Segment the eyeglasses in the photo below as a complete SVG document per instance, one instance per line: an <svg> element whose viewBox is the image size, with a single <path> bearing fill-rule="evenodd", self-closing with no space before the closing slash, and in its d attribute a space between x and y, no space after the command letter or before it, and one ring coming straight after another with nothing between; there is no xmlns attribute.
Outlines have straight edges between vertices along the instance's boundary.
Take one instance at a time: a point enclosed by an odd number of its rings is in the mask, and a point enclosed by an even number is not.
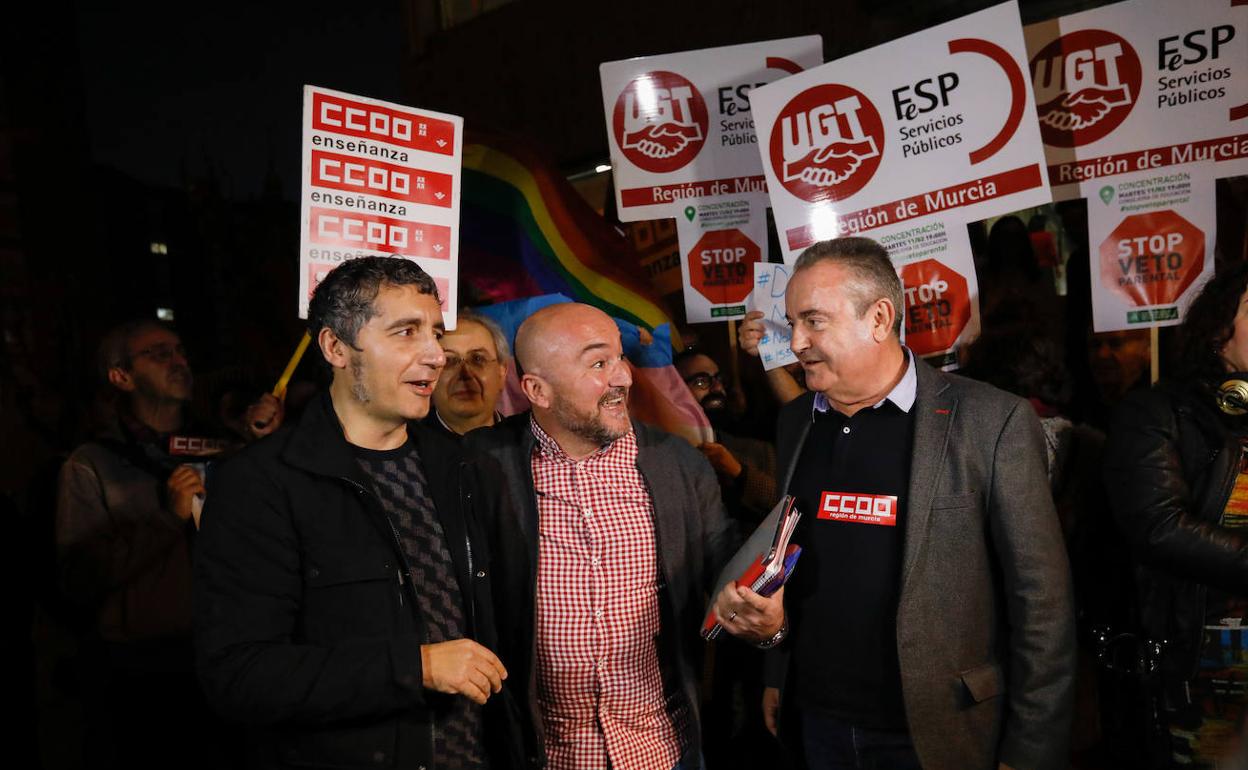
<svg viewBox="0 0 1248 770"><path fill-rule="evenodd" d="M129 354L131 359L143 357L149 358L154 362L160 364L165 364L172 360L175 355L185 360L187 356L185 348L181 344L175 345L164 344L152 346Z"/></svg>
<svg viewBox="0 0 1248 770"><path fill-rule="evenodd" d="M703 389L710 389L713 383L717 383L722 386L724 383L720 372L712 373L701 372L690 376L684 380L687 385L692 388Z"/></svg>
<svg viewBox="0 0 1248 770"><path fill-rule="evenodd" d="M455 369L463 365L467 366L471 370L477 372L481 372L485 370L488 365L497 363L498 359L490 357L480 352L472 352L465 358L450 354L446 354L446 358L445 369L450 370Z"/></svg>

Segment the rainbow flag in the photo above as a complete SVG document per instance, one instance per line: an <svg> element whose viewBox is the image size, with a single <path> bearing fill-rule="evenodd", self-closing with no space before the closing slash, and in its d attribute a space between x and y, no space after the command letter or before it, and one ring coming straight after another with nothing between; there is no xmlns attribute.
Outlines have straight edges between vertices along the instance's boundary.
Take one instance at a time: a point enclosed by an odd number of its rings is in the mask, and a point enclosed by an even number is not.
<svg viewBox="0 0 1248 770"><path fill-rule="evenodd" d="M483 305L549 294L560 294L571 299L598 307L612 316L652 331L665 324L675 333L670 317L640 271L637 257L628 240L588 205L562 175L530 149L511 139L471 137L464 149L459 253L461 285Z"/></svg>

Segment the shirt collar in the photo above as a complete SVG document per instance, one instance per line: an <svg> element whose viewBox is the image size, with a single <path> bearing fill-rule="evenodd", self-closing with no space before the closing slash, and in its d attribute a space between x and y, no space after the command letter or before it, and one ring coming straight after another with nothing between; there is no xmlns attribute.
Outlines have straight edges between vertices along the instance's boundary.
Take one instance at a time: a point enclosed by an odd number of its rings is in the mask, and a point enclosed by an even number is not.
<svg viewBox="0 0 1248 770"><path fill-rule="evenodd" d="M583 458L579 461L572 459L552 437L541 428L534 416L530 412L530 422L531 430L536 439L538 451L554 460L571 463L582 462L595 459L604 456L620 443L618 439L604 445L587 457ZM631 426L629 433L623 438L627 438L632 435Z"/></svg>
<svg viewBox="0 0 1248 770"><path fill-rule="evenodd" d="M442 417L435 407L433 410L434 415L443 428L450 433L457 435L463 435L456 432ZM493 424L497 425L503 418L502 414L496 410L493 417Z"/></svg>
<svg viewBox="0 0 1248 770"><path fill-rule="evenodd" d="M907 347L901 346L907 358L907 366L902 378L887 395L870 408L877 409L886 401L890 401L905 413L909 413L916 399L917 391L917 374L914 354ZM816 413L826 413L832 408L824 393L820 392L815 395L812 413L812 420Z"/></svg>

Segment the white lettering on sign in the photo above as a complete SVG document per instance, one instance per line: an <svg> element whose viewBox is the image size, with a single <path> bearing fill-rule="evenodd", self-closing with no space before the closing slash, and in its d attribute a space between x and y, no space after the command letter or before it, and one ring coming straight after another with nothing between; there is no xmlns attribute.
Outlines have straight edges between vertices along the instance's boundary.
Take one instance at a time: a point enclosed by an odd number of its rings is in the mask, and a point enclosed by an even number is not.
<svg viewBox="0 0 1248 770"><path fill-rule="evenodd" d="M817 517L821 519L888 526L896 526L897 496L823 491Z"/></svg>
<svg viewBox="0 0 1248 770"><path fill-rule="evenodd" d="M332 183L344 184L389 192L399 195L409 195L411 187L410 176L407 172L377 167L370 167L360 163L346 162L333 158L325 157L320 160L320 178ZM417 185L423 188L423 177Z"/></svg>
<svg viewBox="0 0 1248 770"><path fill-rule="evenodd" d="M321 102L321 121L329 126L367 132L381 136L386 136L402 141L409 141L412 136L412 120L390 115L384 112L367 111L354 107L345 107L341 104L327 99Z"/></svg>
<svg viewBox="0 0 1248 770"><path fill-rule="evenodd" d="M826 147L837 140L856 142L866 138L857 114L862 105L857 96L849 96L829 105L825 104L817 106L805 113L783 117L782 124L783 156L787 161L803 157L813 149Z"/></svg>
<svg viewBox="0 0 1248 770"><path fill-rule="evenodd" d="M638 95L631 90L624 93L624 125L626 134L637 133L651 123L657 124L672 123L691 125L695 123L691 109L692 91L687 85L669 89L660 87L656 88L648 81L644 81L640 87L641 105L638 104Z"/></svg>

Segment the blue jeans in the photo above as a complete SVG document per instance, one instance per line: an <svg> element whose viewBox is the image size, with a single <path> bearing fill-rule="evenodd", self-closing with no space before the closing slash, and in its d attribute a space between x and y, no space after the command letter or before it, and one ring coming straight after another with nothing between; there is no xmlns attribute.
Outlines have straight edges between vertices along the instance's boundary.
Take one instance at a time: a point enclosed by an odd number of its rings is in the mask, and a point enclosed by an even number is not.
<svg viewBox="0 0 1248 770"><path fill-rule="evenodd" d="M908 732L904 730L887 730L854 727L831 717L802 711L801 718L803 751L808 770L922 770Z"/></svg>

